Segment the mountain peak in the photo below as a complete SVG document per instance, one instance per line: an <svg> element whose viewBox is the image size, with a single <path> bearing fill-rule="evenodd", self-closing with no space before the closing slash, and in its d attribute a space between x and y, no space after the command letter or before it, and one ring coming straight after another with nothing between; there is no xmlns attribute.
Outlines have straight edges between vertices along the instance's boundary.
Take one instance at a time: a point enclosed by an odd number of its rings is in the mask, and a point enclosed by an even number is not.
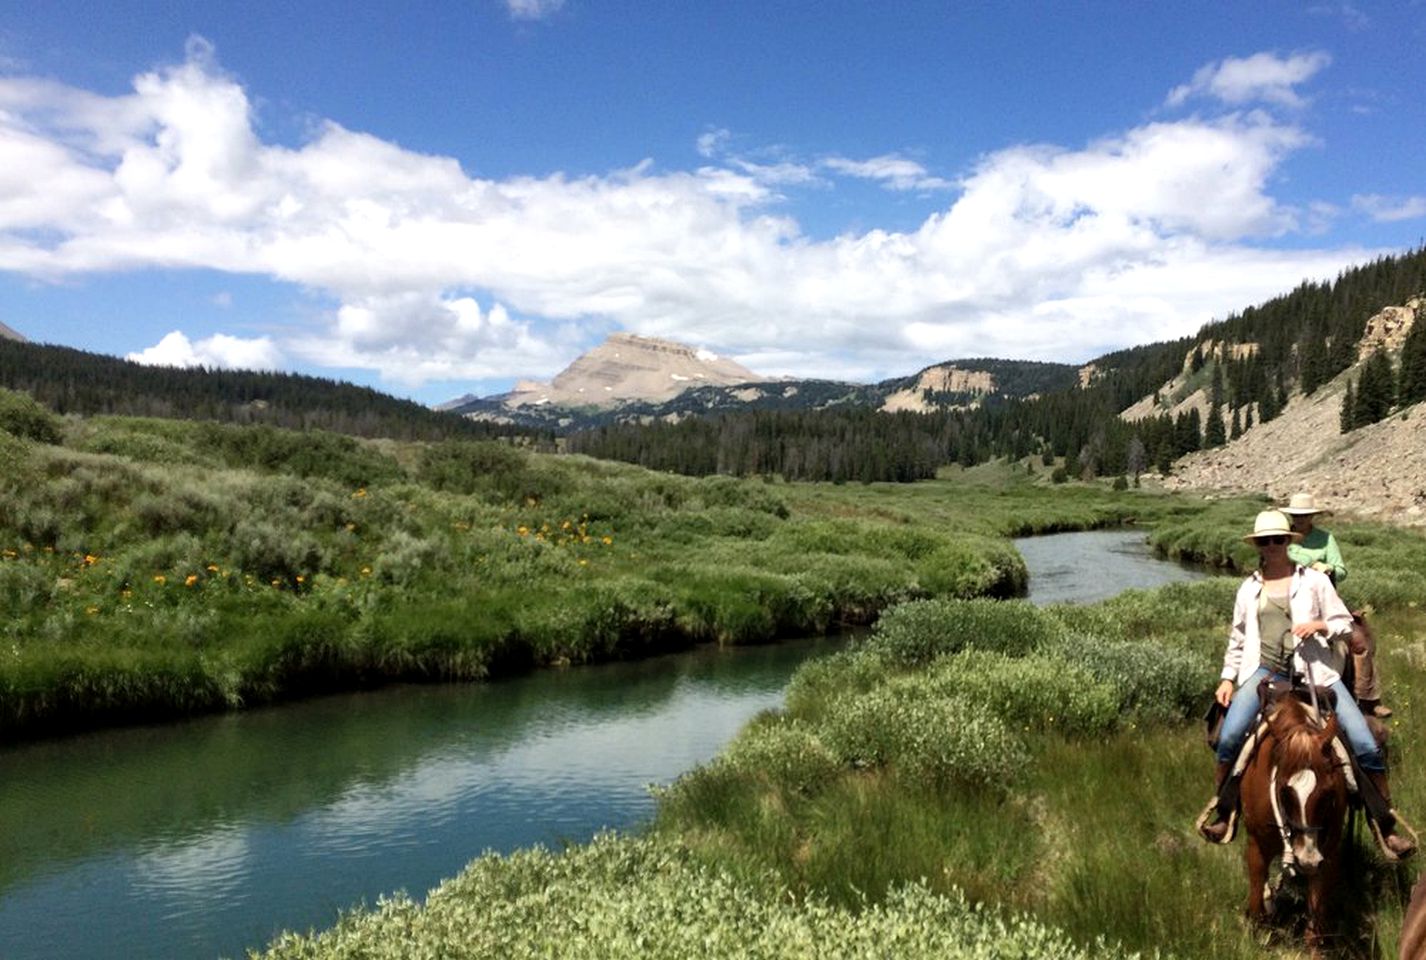
<svg viewBox="0 0 1426 960"><path fill-rule="evenodd" d="M766 379L734 362L703 349L664 339L623 332L611 334L603 343L580 356L547 384L534 381L521 381L503 399L507 407L550 404L569 407L588 406L609 406L633 400L658 402L669 399L691 387L703 385L728 385Z"/></svg>
<svg viewBox="0 0 1426 960"><path fill-rule="evenodd" d="M20 342L28 342L27 338L18 332L9 327L0 321L0 338L4 338L14 340Z"/></svg>

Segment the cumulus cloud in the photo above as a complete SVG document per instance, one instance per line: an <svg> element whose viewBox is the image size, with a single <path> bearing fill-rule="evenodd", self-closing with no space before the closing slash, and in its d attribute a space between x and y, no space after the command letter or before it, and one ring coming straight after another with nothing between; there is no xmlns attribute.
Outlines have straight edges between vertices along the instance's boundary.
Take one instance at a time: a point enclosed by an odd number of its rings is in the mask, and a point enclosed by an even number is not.
<svg viewBox="0 0 1426 960"><path fill-rule="evenodd" d="M1392 197L1375 194L1353 195L1352 202L1353 208L1380 222L1388 222L1419 218L1426 215L1426 196Z"/></svg>
<svg viewBox="0 0 1426 960"><path fill-rule="evenodd" d="M138 352L128 354L127 359L143 364L159 366L263 370L279 369L285 363L282 353L269 337L246 339L220 334L193 342L179 330L166 335L155 345Z"/></svg>
<svg viewBox="0 0 1426 960"><path fill-rule="evenodd" d="M280 279L335 305L308 326L258 340L168 338L138 355L159 362L225 364L246 348L249 364L274 365L289 357L324 366L371 369L403 385L450 379L493 379L553 373L602 331L621 329L706 345L761 372L864 377L888 375L961 354L1082 359L1101 349L1185 334L1215 316L1289 288L1306 276L1330 277L1363 251L1263 252L1255 242L1301 229L1318 214L1278 203L1268 188L1285 158L1312 141L1304 130L1255 110L1147 124L1081 146L1019 145L988 154L956 179L957 194L912 230L871 229L814 241L787 212L783 191L816 184L812 169L788 157L729 157L727 131L711 130L699 142L708 164L692 171L661 169L651 162L597 176L471 178L454 158L422 154L330 122L297 147L264 143L255 131L248 93L216 65L209 45L197 41L181 64L140 75L129 95L109 97L26 78L0 78L0 270L53 281L97 271L195 268ZM860 161L837 158L815 168L910 189L945 187L917 162L889 154Z"/></svg>
<svg viewBox="0 0 1426 960"><path fill-rule="evenodd" d="M861 161L855 161L839 157L827 158L821 162L824 167L849 176L877 181L889 189L901 191L916 190L940 190L953 188L955 184L950 181L930 175L924 166L917 162L894 154L888 154Z"/></svg>
<svg viewBox="0 0 1426 960"><path fill-rule="evenodd" d="M1245 58L1227 58L1200 68L1189 83L1174 88L1167 97L1167 106L1179 106L1194 97L1209 97L1230 105L1265 103L1295 108L1305 105L1305 101L1295 89L1331 63L1330 55L1320 51L1295 54L1285 58L1266 52L1261 52Z"/></svg>

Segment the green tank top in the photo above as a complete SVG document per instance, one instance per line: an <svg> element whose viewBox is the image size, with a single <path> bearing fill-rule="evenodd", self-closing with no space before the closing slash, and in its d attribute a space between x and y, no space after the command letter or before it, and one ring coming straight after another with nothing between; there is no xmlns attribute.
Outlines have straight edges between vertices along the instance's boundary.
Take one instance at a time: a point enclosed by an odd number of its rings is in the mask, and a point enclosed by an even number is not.
<svg viewBox="0 0 1426 960"><path fill-rule="evenodd" d="M1261 641L1261 664L1273 672L1287 676L1291 675L1292 652L1295 646L1294 642L1288 594L1284 592L1281 596L1270 595L1265 588L1260 595L1258 608L1259 630Z"/></svg>

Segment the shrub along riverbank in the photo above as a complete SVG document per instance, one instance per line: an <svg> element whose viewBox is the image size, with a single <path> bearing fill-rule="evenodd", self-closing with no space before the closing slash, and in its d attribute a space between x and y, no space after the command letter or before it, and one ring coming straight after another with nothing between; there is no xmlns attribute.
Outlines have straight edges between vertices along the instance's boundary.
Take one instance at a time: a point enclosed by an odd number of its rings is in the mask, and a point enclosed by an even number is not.
<svg viewBox="0 0 1426 960"><path fill-rule="evenodd" d="M478 679L539 665L645 655L702 642L760 642L867 622L892 603L927 597L1010 596L1024 588L1024 564L1005 538L1008 534L1176 515L1186 508L1171 498L1040 487L1005 469L984 470L948 483L840 487L676 477L583 458L540 455L495 442L394 443L271 428L125 418L59 419L10 397L0 453L10 466L0 481L0 686L0 739L254 705L308 693L414 679Z"/></svg>

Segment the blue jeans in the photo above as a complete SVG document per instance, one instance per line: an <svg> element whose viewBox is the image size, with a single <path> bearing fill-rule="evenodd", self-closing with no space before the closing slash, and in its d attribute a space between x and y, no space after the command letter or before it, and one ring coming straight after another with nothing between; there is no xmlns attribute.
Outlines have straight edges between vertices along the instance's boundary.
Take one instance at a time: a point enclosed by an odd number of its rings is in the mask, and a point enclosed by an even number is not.
<svg viewBox="0 0 1426 960"><path fill-rule="evenodd" d="M1267 667L1259 667L1233 695L1220 730L1217 757L1222 763L1235 761L1249 733L1258 709L1258 687L1270 674ZM1339 679L1330 688L1336 696L1336 715L1344 738L1363 769L1381 773L1385 767L1380 749L1353 697ZM1286 679L1277 673L1271 676Z"/></svg>

